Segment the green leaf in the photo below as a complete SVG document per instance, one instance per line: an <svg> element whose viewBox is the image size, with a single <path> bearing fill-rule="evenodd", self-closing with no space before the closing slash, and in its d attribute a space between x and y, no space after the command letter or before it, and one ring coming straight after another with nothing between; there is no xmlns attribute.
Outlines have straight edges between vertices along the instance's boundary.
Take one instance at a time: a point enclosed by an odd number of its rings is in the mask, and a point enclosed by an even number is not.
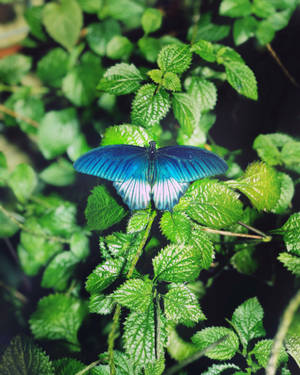
<svg viewBox="0 0 300 375"><path fill-rule="evenodd" d="M15 101L14 105L14 109L16 113L26 118L28 118L39 123L42 119L44 115L44 103L39 99L35 97L29 97L31 96L21 99ZM17 117L16 121L20 126L23 131L27 133L31 133L35 134L37 131L36 127L21 119Z"/></svg>
<svg viewBox="0 0 300 375"><path fill-rule="evenodd" d="M77 337L77 333L87 312L85 304L79 299L71 296L60 294L52 294L40 299L37 309L31 316L29 321L32 332L36 339L65 340L69 343L75 345L71 348L74 350L78 349L79 343Z"/></svg>
<svg viewBox="0 0 300 375"><path fill-rule="evenodd" d="M197 98L196 100L200 107L201 113L206 111L211 110L215 107L217 99L217 92L216 87L213 82L205 79L196 77L192 77L189 86L188 91L192 96Z"/></svg>
<svg viewBox="0 0 300 375"><path fill-rule="evenodd" d="M128 38L120 35L116 35L111 39L107 45L107 55L109 58L117 60L117 59L126 60L127 60L132 52L134 46Z"/></svg>
<svg viewBox="0 0 300 375"><path fill-rule="evenodd" d="M189 326L193 325L201 320L207 319L206 318L199 305L197 297L185 284L174 284L169 291L165 294L164 299L164 305L166 318L171 321L176 323L180 323Z"/></svg>
<svg viewBox="0 0 300 375"><path fill-rule="evenodd" d="M106 71L103 77L98 84L97 89L113 94L118 95L123 95L131 93L136 91L140 87L140 83L143 79L142 75L136 67L132 64L121 63L113 66Z"/></svg>
<svg viewBox="0 0 300 375"><path fill-rule="evenodd" d="M161 27L162 21L162 13L158 9L152 8L147 8L143 14L141 20L143 29L146 35L157 30Z"/></svg>
<svg viewBox="0 0 300 375"><path fill-rule="evenodd" d="M67 151L68 157L73 161L74 161L80 157L80 156L89 151L90 151L91 148L90 148L84 135L82 134L77 134L77 135L72 143L68 146Z"/></svg>
<svg viewBox="0 0 300 375"><path fill-rule="evenodd" d="M275 6L271 4L273 3L267 0L254 0L253 2L252 9L252 13L261 18L266 18L270 16L274 13L276 12Z"/></svg>
<svg viewBox="0 0 300 375"><path fill-rule="evenodd" d="M165 211L161 218L160 223L160 228L163 234L166 238L172 242L188 242L190 238L191 234L191 222L187 216L183 213L179 212L173 212Z"/></svg>
<svg viewBox="0 0 300 375"><path fill-rule="evenodd" d="M246 65L242 63L233 61L229 63L225 63L225 69L228 83L240 94L256 101L258 97L257 88L257 84L255 76L252 70Z"/></svg>
<svg viewBox="0 0 300 375"><path fill-rule="evenodd" d="M285 144L282 149L282 159L287 168L288 168L300 174L300 166L299 168L300 160L300 142L298 141L292 141Z"/></svg>
<svg viewBox="0 0 300 375"><path fill-rule="evenodd" d="M249 343L249 341L255 338L261 337L265 335L265 331L263 327L263 321L262 323L264 313L262 308L259 302L256 297L247 300L238 307L237 307L232 316L232 324L234 328L238 334L242 344L245 348Z"/></svg>
<svg viewBox="0 0 300 375"><path fill-rule="evenodd" d="M278 201L274 208L270 211L277 214L284 214L291 205L291 202L293 198L295 190L293 181L290 176L286 174L281 172L277 172L277 176L280 184L280 196Z"/></svg>
<svg viewBox="0 0 300 375"><path fill-rule="evenodd" d="M288 332L288 334L286 338L285 339L285 344L288 354L293 357L299 368L300 362L300 340L299 333L295 333L293 334ZM290 374L292 373L288 374L286 375L292 375Z"/></svg>
<svg viewBox="0 0 300 375"><path fill-rule="evenodd" d="M267 366L271 354L271 350L273 345L273 340L267 339L257 342L251 352L255 357L261 367L265 369ZM288 356L283 347L281 347L278 359L278 365L282 363L287 362L288 358Z"/></svg>
<svg viewBox="0 0 300 375"><path fill-rule="evenodd" d="M146 366L144 372L145 370L145 375L162 375L165 369L165 359L162 355L161 357L157 359L154 363L151 363L147 365Z"/></svg>
<svg viewBox="0 0 300 375"><path fill-rule="evenodd" d="M250 15L252 12L252 5L250 1L248 0L222 0L221 4L220 5L219 12L221 15L235 18L240 17L244 17Z"/></svg>
<svg viewBox="0 0 300 375"><path fill-rule="evenodd" d="M14 54L0 59L0 81L12 85L19 83L23 76L30 70L31 66L31 58L27 56L20 54Z"/></svg>
<svg viewBox="0 0 300 375"><path fill-rule="evenodd" d="M25 203L30 197L35 189L37 185L37 179L34 169L29 165L24 163L17 165L13 172L10 174L8 182L10 187L13 191L18 200L22 203Z"/></svg>
<svg viewBox="0 0 300 375"><path fill-rule="evenodd" d="M191 356L196 352L198 351L195 345L190 342L184 341L178 334L175 328L170 325L168 327L168 345L167 347L169 355L174 359L178 361L181 361Z"/></svg>
<svg viewBox="0 0 300 375"><path fill-rule="evenodd" d="M236 365L229 363L225 363L223 364L215 364L211 366L207 369L208 370L204 372L200 375L218 375L229 369L234 369L239 370L239 366L238 368ZM239 373L234 373L237 374Z"/></svg>
<svg viewBox="0 0 300 375"><path fill-rule="evenodd" d="M107 45L114 36L121 34L121 28L118 22L112 19L107 19L102 22L94 23L89 24L87 31L87 42L92 51L93 51L101 56L105 56L106 54Z"/></svg>
<svg viewBox="0 0 300 375"><path fill-rule="evenodd" d="M48 52L44 57L40 59L37 65L37 74L42 81L46 84L57 88L61 86L62 82L62 78L66 75L68 71L69 57L66 51L61 48L56 48Z"/></svg>
<svg viewBox="0 0 300 375"><path fill-rule="evenodd" d="M53 163L41 172L39 176L42 180L51 185L58 186L65 186L69 185L73 183L75 179L75 171L71 163L69 163L66 159L62 158L57 161L58 162Z"/></svg>
<svg viewBox="0 0 300 375"><path fill-rule="evenodd" d="M143 36L143 37L138 40L138 46L142 55L143 55L146 60L152 63L156 62L157 58L162 46L161 44L161 40L155 38Z"/></svg>
<svg viewBox="0 0 300 375"><path fill-rule="evenodd" d="M195 252L199 266L204 269L209 269L213 261L214 255L214 247L207 234L200 230L201 227L197 226L193 228L189 245L192 246Z"/></svg>
<svg viewBox="0 0 300 375"><path fill-rule="evenodd" d="M233 180L228 181L228 185L238 189L249 198L254 207L259 210L270 211L276 206L278 201L280 197L280 182L274 169L266 164L261 162L254 162L248 166L246 170L244 175L235 181Z"/></svg>
<svg viewBox="0 0 300 375"><path fill-rule="evenodd" d="M163 80L163 72L159 69L153 69L149 71L148 70L147 74L152 80L154 82L158 84L161 84Z"/></svg>
<svg viewBox="0 0 300 375"><path fill-rule="evenodd" d="M261 45L265 45L271 42L273 39L275 35L275 31L273 27L268 21L269 20L264 20L260 22L259 21L255 34L257 38L257 39Z"/></svg>
<svg viewBox="0 0 300 375"><path fill-rule="evenodd" d="M149 280L144 281L140 279L130 279L120 286L113 294L113 298L120 304L130 309L131 310L135 310L141 313L148 309L151 303L153 298L153 294L152 290L153 286L152 282Z"/></svg>
<svg viewBox="0 0 300 375"><path fill-rule="evenodd" d="M256 30L258 26L258 21L252 16L248 16L243 18L234 21L233 30L233 36L235 44L236 45L240 45L246 42L249 38L253 37Z"/></svg>
<svg viewBox="0 0 300 375"><path fill-rule="evenodd" d="M214 24L211 20L211 16L210 12L205 14L201 14L200 20L197 25L197 31L195 35L194 30L194 25L189 28L188 33L188 40L194 42L202 39L209 42L215 42L221 40L225 38L229 35L231 29L229 25L220 25Z"/></svg>
<svg viewBox="0 0 300 375"><path fill-rule="evenodd" d="M143 147L149 147L149 142L153 139L152 135L148 131L141 127L129 124L121 124L123 125L118 125L107 128L102 139L101 144L102 146L106 145L119 144L129 144L138 146Z"/></svg>
<svg viewBox="0 0 300 375"><path fill-rule="evenodd" d="M195 333L192 337L192 341L197 347L199 351L206 349L208 346L213 344L225 336L226 338L212 349L208 350L205 354L208 358L220 360L227 360L231 359L235 355L238 350L239 346L239 341L237 335L231 330L227 328L223 327L209 327Z"/></svg>
<svg viewBox="0 0 300 375"><path fill-rule="evenodd" d="M180 91L181 89L181 85L180 78L174 73L170 72L166 72L163 77L162 81L162 85L168 90L175 91Z"/></svg>
<svg viewBox="0 0 300 375"><path fill-rule="evenodd" d="M111 0L108 2L106 2L106 7L104 15L106 16L110 16L123 22L126 26L126 28L130 29L135 28L141 25L141 21L142 15L145 9L145 5L144 1L128 0Z"/></svg>
<svg viewBox="0 0 300 375"><path fill-rule="evenodd" d="M232 62L236 62L240 63L244 65L245 63L241 55L232 48L226 46L220 45L216 44L218 45L215 45L216 55L216 59L218 64L229 64L229 66Z"/></svg>
<svg viewBox="0 0 300 375"><path fill-rule="evenodd" d="M97 186L92 190L92 194L89 196L87 206L85 211L85 215L87 220L87 224L90 230L104 230L112 226L120 221L126 216L126 212L123 207L118 204L109 194L104 186Z"/></svg>
<svg viewBox="0 0 300 375"><path fill-rule="evenodd" d="M82 26L83 22L82 12L76 0L61 0L60 3L56 3L52 2L45 5L43 12L43 22L47 31L52 38L67 49L71 50L79 38L80 30Z"/></svg>
<svg viewBox="0 0 300 375"><path fill-rule="evenodd" d="M153 259L153 266L154 270L155 278L161 281L173 282L177 282L194 281L200 273L200 268L198 264L195 252L193 248L184 244L173 244L168 246L161 250L159 254Z"/></svg>
<svg viewBox="0 0 300 375"><path fill-rule="evenodd" d="M53 364L55 368L55 374L58 375L66 375L75 374L80 371L84 369L86 367L84 364L77 360L73 358L63 358L53 361Z"/></svg>
<svg viewBox="0 0 300 375"><path fill-rule="evenodd" d="M204 179L206 180L199 180L193 183L182 198L177 206L175 206L175 210L183 210L194 220L204 225L216 228L222 228L230 225L240 220L243 213L242 208L242 204L239 199L239 195L225 185L214 180Z"/></svg>
<svg viewBox="0 0 300 375"><path fill-rule="evenodd" d="M30 29L31 34L41 41L46 41L46 36L42 27L42 16L43 6L31 6L30 8L26 8L25 12L24 13L24 17Z"/></svg>
<svg viewBox="0 0 300 375"><path fill-rule="evenodd" d="M86 61L84 61L80 64L72 68L68 73L63 80L62 85L62 90L65 95L74 105L79 106L86 106L90 105L95 98L96 94L96 90L97 84L99 78L102 73L102 69L100 63L100 59L93 55L88 53L83 56L86 57Z"/></svg>
<svg viewBox="0 0 300 375"><path fill-rule="evenodd" d="M51 111L46 114L43 119L38 130L38 144L41 151L45 158L52 159L59 155L63 154L76 137L78 133L79 125L76 112L74 108L68 108L63 110L55 111Z"/></svg>
<svg viewBox="0 0 300 375"><path fill-rule="evenodd" d="M197 128L199 125L201 114L201 107L200 107L197 93L177 93L173 95L172 106L175 118L177 119L183 131L187 136L191 136L195 128Z"/></svg>
<svg viewBox="0 0 300 375"><path fill-rule="evenodd" d="M230 262L235 269L239 272L246 275L251 275L257 270L258 266L257 262L254 258L254 248L250 246L245 244L242 249L238 251L231 257Z"/></svg>
<svg viewBox="0 0 300 375"><path fill-rule="evenodd" d="M151 211L147 209L145 210L139 210L132 214L128 222L127 227L127 233L134 233L142 231L145 229L149 221Z"/></svg>
<svg viewBox="0 0 300 375"><path fill-rule="evenodd" d="M216 60L216 55L214 47L212 43L206 40L200 40L198 41L192 45L191 50L191 52L195 52L197 54L203 59L209 62L215 62Z"/></svg>
<svg viewBox="0 0 300 375"><path fill-rule="evenodd" d="M280 229L280 231L283 235L283 237L286 247L288 251L297 254L295 255L300 255L300 240L299 242L300 234L300 212L299 212L290 216L288 220L285 223Z"/></svg>
<svg viewBox="0 0 300 375"><path fill-rule="evenodd" d="M1 150L0 153L0 186L5 186L9 175L9 172L7 168L7 163L5 155Z"/></svg>
<svg viewBox="0 0 300 375"><path fill-rule="evenodd" d="M280 260L286 268L295 275L299 277L300 275L300 258L296 256L290 254L286 252L283 252L279 254L278 258L279 262Z"/></svg>
<svg viewBox="0 0 300 375"><path fill-rule="evenodd" d="M44 272L41 284L42 288L52 288L56 291L64 291L68 286L69 280L73 274L76 264L80 261L72 252L68 251L64 251L54 257L47 266Z"/></svg>
<svg viewBox="0 0 300 375"><path fill-rule="evenodd" d="M284 144L292 140L292 138L284 134L280 133L275 133L271 134L261 134L254 139L253 147L257 152L260 158L268 164L272 165L277 165L282 163L282 157L279 148L283 147Z"/></svg>
<svg viewBox="0 0 300 375"><path fill-rule="evenodd" d="M73 254L81 261L85 259L89 254L89 241L85 234L81 232L77 232L72 235L70 245L70 249Z"/></svg>
<svg viewBox="0 0 300 375"><path fill-rule="evenodd" d="M9 218L1 211L0 212L0 238L4 238L13 236L18 230L19 228L19 226Z"/></svg>
<svg viewBox="0 0 300 375"><path fill-rule="evenodd" d="M157 59L157 63L160 69L164 72L182 73L188 69L191 63L192 55L190 51L190 47L187 45L172 44L164 47L160 52Z"/></svg>
<svg viewBox="0 0 300 375"><path fill-rule="evenodd" d="M90 298L89 305L89 311L92 313L98 313L96 314L106 315L112 313L115 303L114 298L110 295L106 296L102 294L92 294Z"/></svg>
<svg viewBox="0 0 300 375"><path fill-rule="evenodd" d="M110 258L111 256L116 257L122 257L130 263L131 258L135 255L143 236L143 232L139 233L133 233L133 234L118 232L114 232L113 234L109 235L104 238L100 238L100 250L102 255L106 258ZM123 272L126 272L125 268Z"/></svg>
<svg viewBox="0 0 300 375"><path fill-rule="evenodd" d="M288 24L292 14L293 14L293 8L289 8L291 9L287 9L280 12L276 12L270 15L267 20L270 25L272 26L275 31L278 31L286 27Z"/></svg>
<svg viewBox="0 0 300 375"><path fill-rule="evenodd" d="M17 336L11 340L9 346L5 350L2 356L0 363L0 373L4 375L30 374L31 375L54 375L54 370L48 356L46 355L44 351L34 344L33 341L25 337Z"/></svg>
<svg viewBox="0 0 300 375"><path fill-rule="evenodd" d="M132 107L131 118L134 124L143 126L149 128L159 123L160 120L165 117L169 110L170 106L170 101L168 93L162 88L158 90L156 86L152 84L146 84L141 87L137 93L132 103Z"/></svg>
<svg viewBox="0 0 300 375"><path fill-rule="evenodd" d="M84 12L89 13L98 13L101 9L103 6L104 1L102 0L77 0L80 6Z"/></svg>

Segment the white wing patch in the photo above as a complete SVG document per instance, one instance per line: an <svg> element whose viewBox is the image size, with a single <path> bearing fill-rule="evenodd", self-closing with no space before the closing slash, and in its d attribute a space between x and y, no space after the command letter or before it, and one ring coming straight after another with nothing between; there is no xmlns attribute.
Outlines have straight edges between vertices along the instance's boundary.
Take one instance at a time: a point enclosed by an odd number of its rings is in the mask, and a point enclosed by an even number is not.
<svg viewBox="0 0 300 375"><path fill-rule="evenodd" d="M151 188L149 183L143 178L139 178L136 176L132 176L131 178L125 181L121 182L114 182L113 184L117 191L121 196L124 202L129 206L131 210L136 210L145 209L149 206L150 198Z"/></svg>
<svg viewBox="0 0 300 375"><path fill-rule="evenodd" d="M173 206L177 204L180 198L186 191L190 183L181 183L177 181L172 177L162 179L162 177L156 181L152 188L153 199L155 204L156 208L160 210L167 210L172 211Z"/></svg>

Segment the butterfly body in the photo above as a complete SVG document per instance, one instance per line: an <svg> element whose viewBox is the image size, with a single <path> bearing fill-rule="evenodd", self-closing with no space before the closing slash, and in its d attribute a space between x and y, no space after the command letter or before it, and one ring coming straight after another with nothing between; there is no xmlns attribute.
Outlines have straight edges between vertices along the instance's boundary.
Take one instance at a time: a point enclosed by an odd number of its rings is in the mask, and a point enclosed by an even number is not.
<svg viewBox="0 0 300 375"><path fill-rule="evenodd" d="M145 209L149 204L152 198L157 209L162 210L172 210L173 206L177 203L188 187L190 182L197 179L226 172L227 166L225 161L210 151L191 146L169 146L157 149L154 141L150 141L148 147L142 147L130 145L112 145L100 147L90 151L82 156L74 163L74 167L77 171L88 174L93 175L112 181L114 186L124 201L132 210Z"/></svg>

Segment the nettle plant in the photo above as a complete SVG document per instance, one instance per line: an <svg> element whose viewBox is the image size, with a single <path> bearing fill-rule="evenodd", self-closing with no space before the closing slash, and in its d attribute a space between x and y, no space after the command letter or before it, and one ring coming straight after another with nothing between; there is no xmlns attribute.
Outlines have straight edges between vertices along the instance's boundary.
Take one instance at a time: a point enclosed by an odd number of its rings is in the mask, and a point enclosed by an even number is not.
<svg viewBox="0 0 300 375"><path fill-rule="evenodd" d="M5 350L0 363L0 372L7 374L25 373L36 374L142 374L153 375L178 373L187 365L203 356L215 361L203 374L251 374L265 368L272 375L279 367L282 375L290 374L288 353L300 367L299 315L294 313L300 303L298 294L287 309L275 340L268 338L263 326L264 310L256 297L248 299L238 306L232 306L232 317L224 319L224 326L212 326L200 299L210 291L214 276L203 282L201 271L217 268L219 275L229 267L244 275L252 275L262 266L255 257L256 247L277 237L283 240L278 259L296 277L300 277L300 215L292 210L295 183L299 182L300 142L283 133L258 135L252 144L261 160L253 160L244 172L236 160L238 154L216 144L209 134L217 116L212 112L217 100L217 89L225 81L239 94L254 100L258 99L255 75L236 50L219 42L229 34L232 25L214 25L209 14L199 16L199 3L187 5L187 15L193 21L183 40L161 32L163 12L146 4L144 0L113 0L107 1L63 0L28 9L25 14L31 34L24 40L25 52L9 56L0 61L2 125L0 129L4 136L14 127L30 146L28 155L14 150L16 161L7 153L13 146L3 138L4 152L0 152L0 235L12 251L15 243L20 268L26 276L40 275L44 295L31 310L29 325L33 338L16 336ZM153 140L161 147L169 144L190 145L204 147L224 157L229 166L225 177L194 181L172 211L158 212L152 208L130 212L107 183L101 180L89 195L85 212L87 225L77 224L77 202L64 198L76 180L72 162L91 148L86 139L101 135L93 146L119 144L146 146ZM222 0L219 10L221 15L237 18L233 24L234 42L240 45L253 35L263 44L269 43L277 30L286 25L296 5L296 1ZM78 338L79 330L92 314L104 315L102 329L89 331L89 340L108 343L95 362L84 364L85 346ZM19 326L27 328L26 317L21 319L22 305L30 304L30 292L25 296L15 291L22 283L23 274L10 286L4 283L6 298L14 308ZM276 216L278 225L268 234L254 227L255 221L269 215ZM50 358L38 347L51 339L59 344L59 353ZM89 241L90 236L99 238L99 246L91 264ZM189 341L182 339L177 330L178 326L194 328ZM84 261L91 265L85 283L78 270Z"/></svg>

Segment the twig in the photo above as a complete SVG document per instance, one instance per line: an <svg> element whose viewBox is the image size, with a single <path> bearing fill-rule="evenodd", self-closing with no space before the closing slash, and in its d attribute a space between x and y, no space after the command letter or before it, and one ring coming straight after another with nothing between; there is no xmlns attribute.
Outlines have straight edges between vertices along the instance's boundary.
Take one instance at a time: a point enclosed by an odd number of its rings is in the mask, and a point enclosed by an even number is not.
<svg viewBox="0 0 300 375"><path fill-rule="evenodd" d="M246 234L242 233L238 233L227 231L219 230L206 227L200 227L199 225L199 229L206 232L211 233L224 235L228 236L241 237L248 238L259 239L267 242L266 239L269 241L271 240L271 236L265 237L266 236L256 235Z"/></svg>
<svg viewBox="0 0 300 375"><path fill-rule="evenodd" d="M283 64L279 57L276 53L274 49L272 47L270 43L269 42L266 46L269 52L279 66L282 70L283 72L292 84L298 88L299 88L299 84L297 82L289 72L285 66Z"/></svg>
<svg viewBox="0 0 300 375"><path fill-rule="evenodd" d="M285 337L294 315L300 304L300 289L294 297L293 297L288 306L284 312L279 328L275 337L268 364L266 368L266 375L275 375L276 371L278 357Z"/></svg>
<svg viewBox="0 0 300 375"><path fill-rule="evenodd" d="M82 375L86 373L91 369L98 365L100 362L101 364L101 360L97 360L91 363L91 364L87 366L83 369L80 371L74 374L77 375Z"/></svg>
<svg viewBox="0 0 300 375"><path fill-rule="evenodd" d="M12 287L5 284L1 281L0 282L0 287L2 287L7 290L12 294L20 301L25 304L26 303L28 302L27 298L21 293L17 290L13 288Z"/></svg>
<svg viewBox="0 0 300 375"><path fill-rule="evenodd" d="M26 122L36 128L40 127L39 126L39 123L34 120L33 120L18 113L8 108L1 104L0 105L0 111L10 116L15 118Z"/></svg>
<svg viewBox="0 0 300 375"><path fill-rule="evenodd" d="M264 237L268 237L268 235L267 235L263 232L258 229L251 226L240 221L238 221L238 225L239 223L242 227L243 226L249 230L250 230Z"/></svg>

